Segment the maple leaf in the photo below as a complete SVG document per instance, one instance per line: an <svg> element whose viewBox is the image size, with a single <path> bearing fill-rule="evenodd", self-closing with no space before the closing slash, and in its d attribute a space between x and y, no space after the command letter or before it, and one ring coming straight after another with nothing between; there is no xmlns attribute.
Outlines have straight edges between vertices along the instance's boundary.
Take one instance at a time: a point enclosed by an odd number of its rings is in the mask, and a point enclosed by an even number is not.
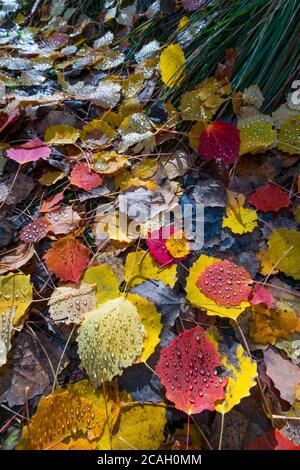
<svg viewBox="0 0 300 470"><path fill-rule="evenodd" d="M252 307L255 314L251 316L250 329L250 335L255 343L262 344L275 344L279 338L287 338L290 334L296 330L298 322L294 313L265 308L261 305Z"/></svg>
<svg viewBox="0 0 300 470"><path fill-rule="evenodd" d="M120 297L102 304L95 310L86 314L85 318L79 329L78 340L78 352L82 362L94 386L97 387L104 381L111 380L114 376L122 374L124 368L129 367L141 355L145 333L144 328L139 317L137 309L131 302Z"/></svg>
<svg viewBox="0 0 300 470"><path fill-rule="evenodd" d="M292 276L296 280L300 280L300 269L298 260L300 256L300 232L292 229L280 228L273 231L268 241L268 248L267 255L273 266L275 265L277 269L281 271L288 276Z"/></svg>
<svg viewBox="0 0 300 470"><path fill-rule="evenodd" d="M300 446L295 444L290 440L282 434L282 433L279 429L275 429L266 434L259 437L255 439L248 445L247 449L250 450L286 450L284 451L291 450L300 450Z"/></svg>
<svg viewBox="0 0 300 470"><path fill-rule="evenodd" d="M172 266L168 267L162 267L157 263L153 259L150 253L143 250L141 250L136 252L128 254L126 259L125 266L125 281L130 282L130 286L134 286L141 283L146 279L160 280L171 287L174 287L176 280L176 263Z"/></svg>
<svg viewBox="0 0 300 470"><path fill-rule="evenodd" d="M288 193L278 186L273 184L268 184L259 188L253 193L249 199L249 203L255 207L263 212L267 212L271 211L276 212L283 208L289 207L291 203Z"/></svg>
<svg viewBox="0 0 300 470"><path fill-rule="evenodd" d="M166 422L166 410L162 407L151 405L143 405L137 404L129 408L122 408L120 415L120 421L118 429L113 436L112 443L113 450L130 450L134 449L143 450L158 450L164 439L164 429Z"/></svg>
<svg viewBox="0 0 300 470"><path fill-rule="evenodd" d="M30 305L32 301L32 286L30 282L30 277L31 276L17 273L10 273L0 277L0 305L1 309L5 310L11 307L16 307L16 310L13 321L14 325L18 324Z"/></svg>
<svg viewBox="0 0 300 470"><path fill-rule="evenodd" d="M183 52L179 44L171 44L164 49L160 56L160 64L159 62L162 77L162 81L170 88L174 88L180 85L184 77L185 73L185 57Z"/></svg>
<svg viewBox="0 0 300 470"><path fill-rule="evenodd" d="M24 427L21 441L16 448L19 450L35 450L50 449L66 438L79 436L83 433L90 440L94 440L100 437L103 431L106 420L105 402L103 398L91 396L93 393L88 383L84 388L80 382L74 386L70 386L66 389L60 389L56 390L50 395L42 397L35 413L28 425Z"/></svg>
<svg viewBox="0 0 300 470"><path fill-rule="evenodd" d="M8 157L14 160L20 164L24 164L30 162L36 161L40 159L47 159L51 152L51 148L49 147L42 141L38 138L34 138L26 143L14 148L7 150Z"/></svg>
<svg viewBox="0 0 300 470"><path fill-rule="evenodd" d="M250 304L248 301L243 301L238 305L229 307L217 304L213 299L207 296L197 287L196 283L201 275L204 273L209 266L222 260L204 255L201 255L197 261L193 265L190 269L190 273L187 279L186 288L187 298L194 306L206 311L207 315L218 315L222 317L227 317L235 320ZM224 289L227 287L223 284Z"/></svg>
<svg viewBox="0 0 300 470"><path fill-rule="evenodd" d="M48 269L56 275L60 280L67 281L78 282L83 272L86 268L89 262L89 249L80 242L71 236L67 236L53 243L51 247L44 256Z"/></svg>
<svg viewBox="0 0 300 470"><path fill-rule="evenodd" d="M235 406L240 403L241 399L250 395L250 389L256 385L257 369L256 362L251 359L240 344L236 344L228 345L228 341L223 336L219 335L216 329L212 328L206 332L209 339L212 341L220 355L221 361L226 370L226 374L228 378L228 382L225 391L225 399L216 405L216 411L217 411L223 414L227 413Z"/></svg>
<svg viewBox="0 0 300 470"><path fill-rule="evenodd" d="M221 159L226 164L234 164L239 154L240 142L240 138L239 131L236 127L229 123L221 121L217 121L209 125L208 125L200 136L198 151L199 155L205 160Z"/></svg>
<svg viewBox="0 0 300 470"><path fill-rule="evenodd" d="M48 303L50 316L55 321L62 321L67 324L73 323L80 324L87 312L94 310L97 300L93 286L82 283L79 287L69 286L65 286L59 287L54 290Z"/></svg>
<svg viewBox="0 0 300 470"><path fill-rule="evenodd" d="M70 179L70 183L78 187L86 190L90 190L102 184L102 178L95 172L91 170L88 164L78 163L72 170L71 174L69 178Z"/></svg>
<svg viewBox="0 0 300 470"><path fill-rule="evenodd" d="M71 126L67 125L63 125L54 125L47 128L46 132L44 137L46 142L50 144L61 144L59 145L68 144L74 144L78 138L79 138L80 134L79 130Z"/></svg>
<svg viewBox="0 0 300 470"><path fill-rule="evenodd" d="M251 277L249 273L243 268L227 260L223 260L210 264L200 276L195 284L205 295L213 300L219 305L232 306L240 305L243 301L247 301L252 289L250 285Z"/></svg>
<svg viewBox="0 0 300 470"><path fill-rule="evenodd" d="M21 240L25 243L35 243L42 239L48 234L50 224L47 218L38 218L36 219L32 219L32 221L27 224L21 231L19 235L20 240Z"/></svg>
<svg viewBox="0 0 300 470"><path fill-rule="evenodd" d="M222 400L225 396L224 389L227 383L227 378L218 377L218 369L222 364L213 344L206 337L203 329L199 326L179 334L166 348L161 350L159 361L155 369L166 389L166 395L169 400L175 403L176 408L182 410L188 414L199 413L204 410L214 410L216 401Z"/></svg>

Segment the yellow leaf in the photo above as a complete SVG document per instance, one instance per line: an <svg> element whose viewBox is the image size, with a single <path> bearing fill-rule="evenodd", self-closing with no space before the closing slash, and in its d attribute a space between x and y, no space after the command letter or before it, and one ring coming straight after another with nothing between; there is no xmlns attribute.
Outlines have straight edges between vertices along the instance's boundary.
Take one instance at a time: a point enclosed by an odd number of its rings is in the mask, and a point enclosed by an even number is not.
<svg viewBox="0 0 300 470"><path fill-rule="evenodd" d="M139 91L142 87L144 82L144 77L141 71L130 75L129 76L128 78L124 80L122 88L122 92L125 97L128 98L132 97L139 92Z"/></svg>
<svg viewBox="0 0 300 470"><path fill-rule="evenodd" d="M227 193L228 201L227 212L227 216L228 217L224 218L222 228L229 228L235 234L242 234L252 232L256 228L258 224L257 222L258 218L255 210L244 208L243 206L245 198L243 195L238 195L236 199L233 194L229 190Z"/></svg>
<svg viewBox="0 0 300 470"><path fill-rule="evenodd" d="M84 283L91 284L96 287L96 294L98 301L98 305L112 299L116 298L119 294L119 283L114 273L107 264L101 264L101 265L93 267L88 268L85 272L82 281Z"/></svg>
<svg viewBox="0 0 300 470"><path fill-rule="evenodd" d="M4 276L0 276L0 309L6 309L10 307L16 307L16 311L13 322L15 326L19 323L22 317L25 313L32 301L32 286L30 283L30 275L10 273Z"/></svg>
<svg viewBox="0 0 300 470"><path fill-rule="evenodd" d="M120 155L113 151L102 151L94 154L93 158L93 162L94 170L102 175L110 175L115 174L123 169L124 167L129 166L128 159L125 155Z"/></svg>
<svg viewBox="0 0 300 470"><path fill-rule="evenodd" d="M71 126L67 125L54 125L47 128L44 138L45 142L49 144L74 144L77 140L79 138L80 134L79 130Z"/></svg>
<svg viewBox="0 0 300 470"><path fill-rule="evenodd" d="M300 154L300 115L292 117L286 122L282 125L279 134L279 138L278 149L284 152L291 154Z"/></svg>
<svg viewBox="0 0 300 470"><path fill-rule="evenodd" d="M179 44L171 44L164 49L160 56L160 68L162 76L162 80L168 87L173 88L179 86L183 79L185 75L185 59L184 54Z"/></svg>
<svg viewBox="0 0 300 470"><path fill-rule="evenodd" d="M162 325L160 321L161 317L156 308L154 304L150 302L146 299L136 294L129 293L126 297L128 301L136 307L140 320L144 327L145 331L145 335L143 348L141 356L136 360L136 363L145 362L153 353L156 347L159 342L159 337L162 329Z"/></svg>
<svg viewBox="0 0 300 470"><path fill-rule="evenodd" d="M206 268L215 262L220 261L219 259L211 257L202 254L197 261L193 265L190 269L190 273L187 279L186 287L187 299L194 306L203 310L206 310L207 315L212 316L216 315L229 318L236 320L241 313L248 307L250 306L249 302L242 301L239 306L231 307L220 306L211 299L205 296L196 285L196 282L200 276L205 270Z"/></svg>
<svg viewBox="0 0 300 470"><path fill-rule="evenodd" d="M279 311L272 309L268 309L261 305L255 305L257 306L252 306L253 314L250 319L250 335L254 342L258 344L276 344L277 340L281 338L288 338L290 334L294 332L298 325L298 320L296 316L293 312Z"/></svg>
<svg viewBox="0 0 300 470"><path fill-rule="evenodd" d="M141 405L137 404L127 409L126 408L122 409L120 416L120 422L118 430L114 436L112 441L114 450L130 450L134 449L143 450L156 450L164 440L164 429L166 422L166 413L165 408L153 405Z"/></svg>
<svg viewBox="0 0 300 470"><path fill-rule="evenodd" d="M241 145L240 146L240 155L243 155L247 153L251 153L255 154L260 152L264 152L269 149L275 146L277 139L277 133L273 128L271 123L260 119L256 117L254 117L243 121L240 121L238 125L240 132Z"/></svg>
<svg viewBox="0 0 300 470"><path fill-rule="evenodd" d="M120 297L106 302L92 312L87 313L83 322L78 331L78 351L80 359L88 374L90 379L95 387L99 386L105 381L109 381L117 375L121 375L124 369L132 365L137 358L141 355L143 348L143 342L145 335L145 330L140 320L137 309L133 304L124 298Z"/></svg>
<svg viewBox="0 0 300 470"><path fill-rule="evenodd" d="M115 177L115 181L116 187L119 187L122 192L123 192L129 189L143 187L153 192L155 192L157 188L157 184L155 181L149 180L144 180L138 177L132 175L130 171L126 170L121 173Z"/></svg>
<svg viewBox="0 0 300 470"><path fill-rule="evenodd" d="M195 90L189 91L182 94L179 108L181 112L182 120L204 120L211 119L230 94L231 92L231 85L226 81L219 81L213 77L209 77L196 86Z"/></svg>
<svg viewBox="0 0 300 470"><path fill-rule="evenodd" d="M225 374L228 378L228 382L225 391L225 400L215 406L217 412L224 414L227 413L235 406L240 403L241 399L250 395L250 389L256 385L257 369L256 362L251 359L240 344L235 344L229 348L223 338L217 334L215 329L212 329L206 333L209 338L214 344L220 355L222 363L226 370Z"/></svg>
<svg viewBox="0 0 300 470"><path fill-rule="evenodd" d="M200 135L202 134L205 129L205 125L204 125L203 121L197 121L191 128L188 135L190 148L191 147L195 152L198 152Z"/></svg>
<svg viewBox="0 0 300 470"><path fill-rule="evenodd" d="M290 276L297 280L300 280L300 266L299 262L300 254L300 231L284 228L280 228L273 231L268 241L268 248L267 255L273 265L287 276Z"/></svg>
<svg viewBox="0 0 300 470"><path fill-rule="evenodd" d="M146 253L144 250L140 250L140 251L128 254L126 259L125 266L125 281L130 283L130 288L144 281L149 279L160 280L165 284L169 285L170 287L174 287L176 280L176 273L177 269L176 264L170 267L166 267L162 268L159 264L155 262L149 252Z"/></svg>
<svg viewBox="0 0 300 470"><path fill-rule="evenodd" d="M64 173L61 172L57 170L49 170L40 177L39 182L41 184L45 186L50 186L54 184L61 179L64 178Z"/></svg>
<svg viewBox="0 0 300 470"><path fill-rule="evenodd" d="M266 251L260 251L256 253L256 256L260 262L261 263L259 271L263 276L266 276L270 274L270 273L275 274L279 273L278 269L274 269L274 264L273 264L268 256L268 252Z"/></svg>
<svg viewBox="0 0 300 470"><path fill-rule="evenodd" d="M35 450L50 449L68 437L81 437L83 433L90 440L99 439L103 431L103 428L106 421L106 412L104 398L99 402L103 405L95 404L95 399L91 400L85 393L83 387L81 392L75 392L72 385L65 389L57 389L51 395L42 397L39 403L36 411L28 425L24 427L21 441L17 446L17 450Z"/></svg>
<svg viewBox="0 0 300 470"><path fill-rule="evenodd" d="M169 253L175 258L184 258L190 253L191 249L190 245L183 231L180 231L175 233L168 238L166 242L166 247Z"/></svg>
<svg viewBox="0 0 300 470"><path fill-rule="evenodd" d="M183 31L189 24L189 18L187 16L183 16L179 22L178 26L178 30L181 31Z"/></svg>
<svg viewBox="0 0 300 470"><path fill-rule="evenodd" d="M90 140L100 141L101 143L105 143L109 140L113 139L116 135L116 131L106 122L102 119L93 119L90 123L83 127L81 136L84 141Z"/></svg>

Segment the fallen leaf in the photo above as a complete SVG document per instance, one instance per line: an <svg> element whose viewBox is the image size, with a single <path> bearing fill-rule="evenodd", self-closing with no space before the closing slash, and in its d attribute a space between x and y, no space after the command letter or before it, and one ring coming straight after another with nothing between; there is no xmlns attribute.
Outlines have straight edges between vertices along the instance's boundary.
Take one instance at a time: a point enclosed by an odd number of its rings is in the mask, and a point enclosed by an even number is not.
<svg viewBox="0 0 300 470"><path fill-rule="evenodd" d="M88 164L78 163L73 169L69 178L70 179L70 183L80 188L87 190L91 190L96 187L102 184L102 178L95 172L91 169Z"/></svg>
<svg viewBox="0 0 300 470"><path fill-rule="evenodd" d="M261 305L253 306L253 315L251 316L250 327L250 333L251 337L255 343L262 344L275 344L279 338L286 338L297 329L297 325L298 323L297 318L294 313L265 308Z"/></svg>
<svg viewBox="0 0 300 470"><path fill-rule="evenodd" d="M63 322L66 324L74 323L79 325L83 320L86 313L95 309L97 300L93 286L83 283L81 283L79 287L71 286L66 286L58 287L54 290L48 303L50 316L56 322Z"/></svg>
<svg viewBox="0 0 300 470"><path fill-rule="evenodd" d="M59 124L60 125L54 125L47 128L44 138L46 143L57 145L72 144L76 143L77 139L79 138L80 134L79 130L71 126Z"/></svg>
<svg viewBox="0 0 300 470"><path fill-rule="evenodd" d="M214 411L215 407L215 402L225 398L224 388L227 383L227 378L218 377L217 368L221 366L221 362L213 344L207 338L201 327L197 326L178 335L169 345L161 351L159 361L156 367L156 371L162 383L166 389L166 395L169 400L175 403L176 408L183 411L188 414L200 413L204 410Z"/></svg>
<svg viewBox="0 0 300 470"><path fill-rule="evenodd" d="M67 281L78 282L89 262L89 249L80 242L71 236L67 236L53 243L51 247L44 256L48 269L56 275L60 280Z"/></svg>
<svg viewBox="0 0 300 470"><path fill-rule="evenodd" d="M200 136L198 151L199 155L205 160L221 159L226 164L234 164L239 154L240 144L240 140L239 129L229 123L221 121L217 121L207 126Z"/></svg>
<svg viewBox="0 0 300 470"><path fill-rule="evenodd" d="M10 307L16 307L16 310L14 318L14 325L18 324L26 312L32 301L32 292L33 294L32 285L30 282L30 276L18 273L7 273L9 274L0 277L0 303L1 309L5 310Z"/></svg>
<svg viewBox="0 0 300 470"><path fill-rule="evenodd" d="M288 207L291 203L288 193L279 187L273 184L267 184L267 185L260 187L253 193L249 199L249 203L254 206L258 209L264 212L274 211L275 212L279 211L280 209Z"/></svg>
<svg viewBox="0 0 300 470"><path fill-rule="evenodd" d="M164 49L160 56L160 68L162 77L162 81L170 88L174 88L180 85L180 84L184 78L185 72L185 57L183 52L179 44L171 44Z"/></svg>
<svg viewBox="0 0 300 470"><path fill-rule="evenodd" d="M34 138L26 143L14 148L7 150L8 157L20 164L24 164L30 162L36 161L40 159L47 159L51 152L51 148L49 147L42 141L38 138Z"/></svg>

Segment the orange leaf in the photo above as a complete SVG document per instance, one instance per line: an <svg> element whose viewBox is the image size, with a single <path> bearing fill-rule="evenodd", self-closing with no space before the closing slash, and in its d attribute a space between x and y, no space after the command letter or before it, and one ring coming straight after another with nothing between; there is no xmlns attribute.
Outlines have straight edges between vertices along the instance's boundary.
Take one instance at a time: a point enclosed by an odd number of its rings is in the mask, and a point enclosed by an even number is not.
<svg viewBox="0 0 300 470"><path fill-rule="evenodd" d="M83 272L86 268L89 262L89 249L73 237L68 236L56 241L44 256L48 269L56 275L60 280L78 282Z"/></svg>

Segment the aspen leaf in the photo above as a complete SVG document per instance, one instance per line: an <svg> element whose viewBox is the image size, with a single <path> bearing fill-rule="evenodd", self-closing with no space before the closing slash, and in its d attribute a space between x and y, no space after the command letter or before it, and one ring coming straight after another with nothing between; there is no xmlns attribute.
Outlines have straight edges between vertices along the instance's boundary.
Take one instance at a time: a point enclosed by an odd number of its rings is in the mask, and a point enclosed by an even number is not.
<svg viewBox="0 0 300 470"><path fill-rule="evenodd" d="M207 296L197 287L196 283L199 278L206 270L210 266L217 262L221 262L217 258L209 257L205 255L201 255L197 261L193 265L190 269L190 273L187 279L186 288L187 298L191 303L194 306L206 311L208 315L217 315L223 317L227 317L235 320L251 304L247 301L243 301L238 305L230 307L218 304L212 299Z"/></svg>
<svg viewBox="0 0 300 470"><path fill-rule="evenodd" d="M166 411L164 407L162 407L151 405L143 405L137 404L135 405L121 410L120 417L120 421L118 429L114 435L112 441L112 446L114 450L130 450L134 449L143 450L158 450L164 439L164 429L166 422Z"/></svg>
<svg viewBox="0 0 300 470"><path fill-rule="evenodd" d="M16 307L8 307L0 311L0 367L5 364L7 359L7 355L11 347L11 340L13 329L13 322L16 312Z"/></svg>
<svg viewBox="0 0 300 470"><path fill-rule="evenodd" d="M30 282L30 277L31 276L17 273L10 273L4 276L0 276L0 307L5 310L10 307L16 307L16 310L13 321L14 325L18 324L23 316L30 305L32 301L32 286Z"/></svg>
<svg viewBox="0 0 300 470"><path fill-rule="evenodd" d="M240 194L235 198L233 194L229 191L227 191L228 204L227 209L227 216L224 218L222 226L224 228L228 228L235 234L242 234L252 232L258 225L257 221L258 219L256 212L254 210L243 207L245 201L245 197Z"/></svg>
<svg viewBox="0 0 300 470"><path fill-rule="evenodd" d="M225 399L216 405L216 411L223 414L227 413L235 406L240 403L241 399L250 395L250 389L256 385L257 369L256 362L251 359L241 345L242 344L235 344L228 346L224 338L220 335L213 328L206 333L215 346L220 356L222 363L226 370L226 375L228 379L227 385L225 391Z"/></svg>
<svg viewBox="0 0 300 470"><path fill-rule="evenodd" d="M14 160L20 164L36 161L40 159L47 159L51 152L51 148L49 147L42 141L38 138L34 138L26 143L14 148L7 150L8 157Z"/></svg>
<svg viewBox="0 0 300 470"><path fill-rule="evenodd" d="M87 269L84 274L82 282L94 285L96 289L96 294L98 301L98 305L105 302L109 300L115 299L119 294L119 283L114 273L110 267L106 264L102 264L98 266L93 266Z"/></svg>
<svg viewBox="0 0 300 470"><path fill-rule="evenodd" d="M78 352L81 360L94 386L98 387L105 381L110 380L117 375L121 375L124 369L132 364L142 353L145 330L140 320L137 309L131 302L121 297L102 304L95 310L86 314L85 318L79 329L78 340Z"/></svg>
<svg viewBox="0 0 300 470"><path fill-rule="evenodd" d="M198 150L199 155L205 160L221 159L226 164L234 164L239 154L240 144L240 140L239 129L229 123L221 121L216 121L206 127L200 136Z"/></svg>
<svg viewBox="0 0 300 470"><path fill-rule="evenodd" d="M97 300L93 286L82 283L79 287L69 286L58 287L54 290L48 303L50 316L55 321L62 321L67 324L73 323L77 324L81 323L86 313L93 310L96 306Z"/></svg>
<svg viewBox="0 0 300 470"><path fill-rule="evenodd" d="M61 206L60 208L47 214L46 218L49 222L50 226L49 227L49 231L55 234L67 234L79 228L79 223L80 225L81 218L77 212L73 210L72 206Z"/></svg>
<svg viewBox="0 0 300 470"><path fill-rule="evenodd" d="M141 283L146 279L150 279L161 280L165 284L174 287L176 280L176 265L169 267L162 267L154 261L150 253L145 252L144 249L134 253L128 253L125 264L125 281L128 282L130 281L130 286L134 286Z"/></svg>
<svg viewBox="0 0 300 470"><path fill-rule="evenodd" d="M297 280L300 280L300 266L298 261L300 257L300 232L292 229L280 228L273 231L268 241L268 247L267 256L276 268L284 273L285 275L290 276Z"/></svg>
<svg viewBox="0 0 300 470"><path fill-rule="evenodd" d="M298 322L297 318L293 312L278 311L274 309L268 309L261 305L252 307L254 313L251 317L250 326L250 335L254 342L260 344L275 344L279 338L288 338L289 335L296 330Z"/></svg>
<svg viewBox="0 0 300 470"><path fill-rule="evenodd" d="M276 143L277 139L277 135L270 122L267 122L258 118L254 117L246 121L240 121L238 126L240 131L241 144L240 149L240 155L243 155L247 153L255 153L264 152L270 148L274 147Z"/></svg>
<svg viewBox="0 0 300 470"><path fill-rule="evenodd" d="M102 406L99 406L99 399L95 404L95 399L91 399L86 393L85 389L81 387L81 393L74 391L74 386L70 385L67 389L59 389L54 391L51 395L42 397L35 413L28 425L24 427L21 441L16 448L19 450L48 450L68 437L80 437L83 433L90 442L101 437L106 420L105 402L102 398Z"/></svg>
<svg viewBox="0 0 300 470"><path fill-rule="evenodd" d="M117 173L121 171L121 170L129 165L127 157L124 155L120 155L113 151L102 151L94 154L93 159L93 164L94 170L98 173L102 175L112 175Z"/></svg>
<svg viewBox="0 0 300 470"><path fill-rule="evenodd" d="M300 154L300 115L292 117L281 126L279 133L279 138L278 149L284 152L291 154Z"/></svg>
<svg viewBox="0 0 300 470"><path fill-rule="evenodd" d="M141 356L136 360L136 363L145 362L153 353L159 341L160 334L162 329L161 316L158 312L154 304L139 295L129 293L126 298L136 307L140 320L145 330L145 336L143 344L143 348Z"/></svg>
<svg viewBox="0 0 300 470"><path fill-rule="evenodd" d="M44 136L45 140L48 144L60 145L69 144L74 144L77 140L79 138L80 134L79 130L71 126L67 125L55 125L48 127Z"/></svg>
<svg viewBox="0 0 300 470"><path fill-rule="evenodd" d="M64 178L64 173L58 170L50 170L46 172L39 178L39 183L45 186L51 186L57 182L58 181Z"/></svg>
<svg viewBox="0 0 300 470"><path fill-rule="evenodd" d="M271 211L276 212L283 208L287 208L291 203L288 193L279 187L273 184L268 184L258 188L249 199L249 203L255 207L263 212L267 212Z"/></svg>
<svg viewBox="0 0 300 470"><path fill-rule="evenodd" d="M190 146L194 152L198 152L200 135L202 134L205 128L205 124L201 121L197 121L191 128L188 135L189 143Z"/></svg>
<svg viewBox="0 0 300 470"><path fill-rule="evenodd" d="M102 179L97 173L90 169L89 165L84 163L78 163L73 169L71 173L69 178L71 184L76 186L85 190L91 190L98 186L102 183Z"/></svg>
<svg viewBox="0 0 300 470"><path fill-rule="evenodd" d="M279 429L275 429L255 439L248 445L247 450L268 450L283 451L300 450L300 446L295 444L284 435L282 433Z"/></svg>
<svg viewBox="0 0 300 470"><path fill-rule="evenodd" d="M185 59L184 54L179 44L171 44L164 49L160 56L160 64L159 62L163 82L170 88L174 88L178 86L182 81L184 77L185 73Z"/></svg>
<svg viewBox="0 0 300 470"><path fill-rule="evenodd" d="M44 238L47 234L49 230L49 225L50 225L49 221L45 218L36 218L38 219L34 219L25 226L21 231L19 235L20 240L21 240L25 243L35 243Z"/></svg>
<svg viewBox="0 0 300 470"><path fill-rule="evenodd" d="M183 231L180 231L176 233L176 238L174 234L172 234L166 241L166 247L171 256L176 259L183 259L187 257L190 253L191 249L190 245Z"/></svg>
<svg viewBox="0 0 300 470"><path fill-rule="evenodd" d="M176 408L183 411L188 414L199 413L204 410L214 411L215 407L215 402L225 398L224 389L227 383L227 378L218 377L218 367L222 365L220 359L213 344L206 338L204 330L198 326L179 334L166 348L161 350L159 362L156 367L156 371L162 383L166 389L166 395L169 400L175 403Z"/></svg>
<svg viewBox="0 0 300 470"><path fill-rule="evenodd" d="M78 282L83 272L86 268L89 262L89 249L80 242L71 236L67 236L53 243L51 247L44 256L48 269L56 275L60 280L67 281Z"/></svg>
<svg viewBox="0 0 300 470"><path fill-rule="evenodd" d="M187 240L183 236L183 232L175 229L175 227L169 227L165 236L164 232L164 228L154 231L150 234L146 241L149 251L155 260L157 262L163 267L168 266L168 267L179 262L188 255L190 250L187 253ZM177 258L173 256L170 250L174 253L178 252L179 256ZM183 256L181 255L183 252Z"/></svg>

